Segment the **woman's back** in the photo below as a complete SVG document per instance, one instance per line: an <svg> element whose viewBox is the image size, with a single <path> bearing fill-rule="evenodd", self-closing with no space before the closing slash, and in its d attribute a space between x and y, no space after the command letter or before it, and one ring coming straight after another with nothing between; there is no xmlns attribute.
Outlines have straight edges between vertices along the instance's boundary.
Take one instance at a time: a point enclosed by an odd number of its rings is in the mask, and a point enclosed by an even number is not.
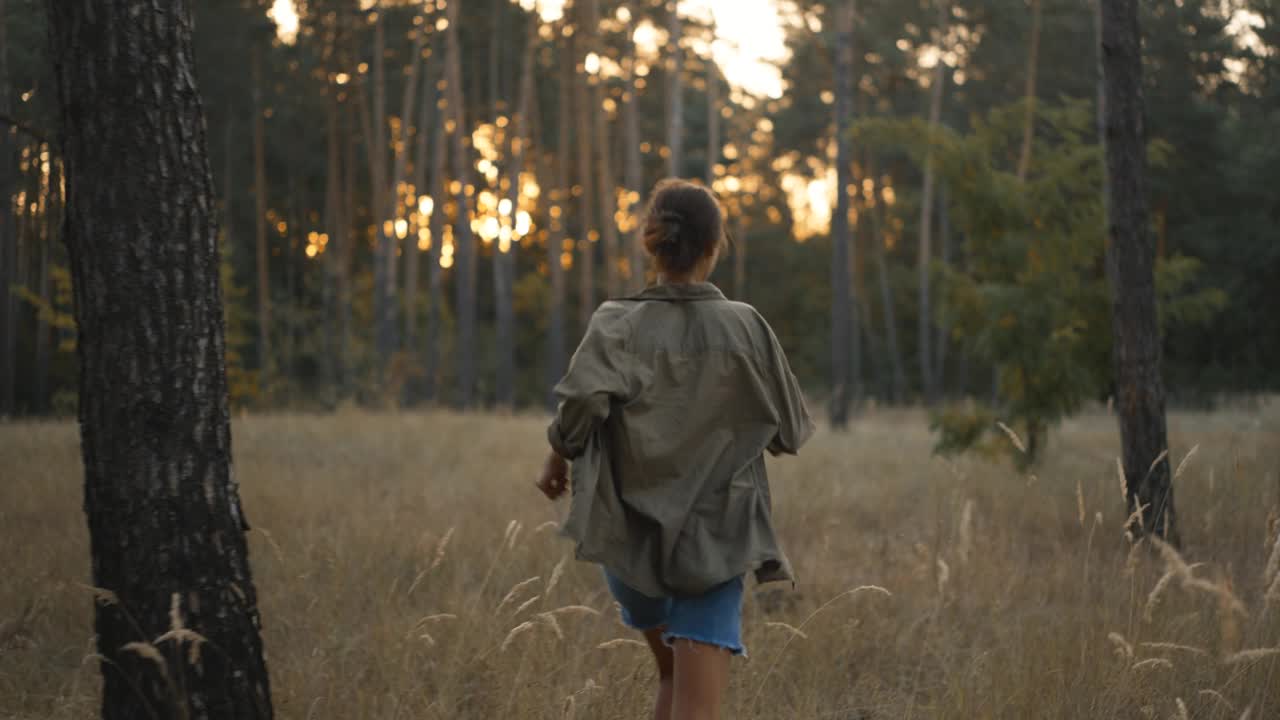
<svg viewBox="0 0 1280 720"><path fill-rule="evenodd" d="M553 426L552 442L585 459L574 466L575 503L566 531L581 543L580 554L606 564L631 586L650 592L696 592L755 568L761 581L790 577L771 528L763 451L795 452L811 430L799 389L770 328L751 306L728 301L713 284L660 284L633 298L606 303L599 309L563 383L556 389L562 401L560 420Z"/></svg>

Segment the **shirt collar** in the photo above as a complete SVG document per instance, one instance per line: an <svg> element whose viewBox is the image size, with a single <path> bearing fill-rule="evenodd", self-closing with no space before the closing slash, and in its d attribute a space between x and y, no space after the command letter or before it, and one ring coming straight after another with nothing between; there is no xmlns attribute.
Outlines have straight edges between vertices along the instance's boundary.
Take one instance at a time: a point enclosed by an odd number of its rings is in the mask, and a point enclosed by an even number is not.
<svg viewBox="0 0 1280 720"><path fill-rule="evenodd" d="M725 300L725 296L719 288L710 282L700 282L696 283L661 283L650 286L629 299L648 301L652 300L673 302L688 301Z"/></svg>

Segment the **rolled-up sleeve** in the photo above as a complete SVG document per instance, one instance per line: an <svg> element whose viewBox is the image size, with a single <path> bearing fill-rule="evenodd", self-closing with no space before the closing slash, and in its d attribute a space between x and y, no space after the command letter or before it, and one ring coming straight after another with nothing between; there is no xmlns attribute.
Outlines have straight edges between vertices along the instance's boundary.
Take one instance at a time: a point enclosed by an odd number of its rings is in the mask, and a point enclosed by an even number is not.
<svg viewBox="0 0 1280 720"><path fill-rule="evenodd" d="M773 405L778 429L767 449L772 454L796 454L814 433L815 426L809 414L797 379L792 370L779 342L770 329L769 334L769 371L772 376L770 384L774 389Z"/></svg>
<svg viewBox="0 0 1280 720"><path fill-rule="evenodd" d="M585 337L571 359L567 373L554 390L558 403L556 415L547 431L547 439L552 448L563 457L572 460L581 456L593 431L609 416L611 405L616 400L627 400L633 392L634 360L628 347L624 324L602 308L593 317Z"/></svg>

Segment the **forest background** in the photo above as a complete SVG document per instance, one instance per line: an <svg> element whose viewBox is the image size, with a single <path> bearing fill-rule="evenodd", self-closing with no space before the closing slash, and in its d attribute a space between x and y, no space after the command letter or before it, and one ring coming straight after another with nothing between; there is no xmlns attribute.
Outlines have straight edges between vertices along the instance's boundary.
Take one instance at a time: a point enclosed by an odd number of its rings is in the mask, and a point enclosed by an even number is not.
<svg viewBox="0 0 1280 720"><path fill-rule="evenodd" d="M764 27L777 26L778 48L753 48L722 28L743 20L725 3L597 0L556 1L229 0L195 3L197 56L221 221L232 402L244 407L319 410L352 403L373 407L529 408L544 405L594 305L644 283L635 232L647 189L665 175L701 178L723 198L736 247L713 277L730 296L754 303L773 324L804 386L840 421L845 408L973 400L959 416L941 414L942 442L965 445L990 412L1023 424L1034 440L1044 425L1108 394L1110 330L1104 271L1103 177L1097 127L1097 7L1078 0L983 0L742 3L736 8ZM1157 242L1167 384L1172 403L1186 407L1275 391L1280 384L1280 328L1271 281L1280 271L1280 148L1269 138L1280 123L1280 8L1275 0L1161 0L1142 3L1151 218ZM66 251L59 239L63 202L55 107L43 9L36 0L0 0L0 196L0 361L0 415L71 414L75 406L76 363ZM743 65L744 55L776 65Z"/></svg>

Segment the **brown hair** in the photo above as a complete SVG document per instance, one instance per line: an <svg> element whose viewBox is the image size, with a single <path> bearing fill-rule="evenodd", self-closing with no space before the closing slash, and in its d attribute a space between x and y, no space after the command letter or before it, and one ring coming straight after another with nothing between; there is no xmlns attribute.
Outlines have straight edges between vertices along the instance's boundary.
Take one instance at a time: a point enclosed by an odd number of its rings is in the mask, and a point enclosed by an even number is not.
<svg viewBox="0 0 1280 720"><path fill-rule="evenodd" d="M727 243L721 206L714 194L705 187L685 180L672 178L659 182L652 193L643 232L644 245L662 273L677 277L686 276L715 251L724 249Z"/></svg>

